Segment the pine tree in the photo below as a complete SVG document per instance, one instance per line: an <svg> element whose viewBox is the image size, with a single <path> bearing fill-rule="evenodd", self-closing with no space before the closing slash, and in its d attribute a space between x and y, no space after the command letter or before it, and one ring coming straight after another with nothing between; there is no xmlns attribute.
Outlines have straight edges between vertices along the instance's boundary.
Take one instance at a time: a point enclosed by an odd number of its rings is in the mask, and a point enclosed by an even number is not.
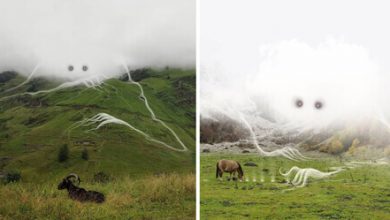
<svg viewBox="0 0 390 220"><path fill-rule="evenodd" d="M85 160L88 160L89 158L89 154L87 149L85 147L83 151L82 150L81 158Z"/></svg>
<svg viewBox="0 0 390 220"><path fill-rule="evenodd" d="M65 144L60 148L58 155L58 161L60 162L64 162L68 160L69 156L69 151L68 146L69 145Z"/></svg>

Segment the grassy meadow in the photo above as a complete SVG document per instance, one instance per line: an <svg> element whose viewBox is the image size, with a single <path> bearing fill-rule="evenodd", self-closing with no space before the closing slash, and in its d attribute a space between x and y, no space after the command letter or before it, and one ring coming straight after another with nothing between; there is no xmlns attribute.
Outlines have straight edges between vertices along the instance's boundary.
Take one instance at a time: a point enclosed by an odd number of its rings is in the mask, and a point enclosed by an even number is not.
<svg viewBox="0 0 390 220"><path fill-rule="evenodd" d="M98 124L82 127L75 127L75 123L100 113L107 113L127 122L151 136L176 148L181 149L173 135L160 124L152 120L143 100L139 96L139 88L122 78L110 79L97 88L89 88L78 86L32 96L23 93L55 88L60 83L40 78L36 78L10 93L5 91L25 81L23 77L12 73L0 78L0 183L7 173L16 171L22 175L19 182L0 185L0 219L194 219L195 212L195 71L165 68L161 70L143 69L133 73L132 77L142 85L150 105L157 117L174 130L189 150L185 152L177 152L145 139L145 137L123 125L111 124L106 125L97 130L93 130ZM67 196L67 192L57 190L57 185L68 173L77 173L81 179L81 187L106 193L107 201L101 205L71 201ZM94 175L100 172L106 174L112 179L107 184L94 182ZM62 162L58 160L60 150L65 144L68 149L68 159ZM81 157L86 150L87 158ZM8 98L6 96L19 94Z"/></svg>
<svg viewBox="0 0 390 220"><path fill-rule="evenodd" d="M329 178L318 180L310 180L308 186L291 190L292 186L286 183L278 171L281 166L284 173L293 166L304 168L311 167L325 172L330 167L343 165L339 158L328 157L309 161L296 162L282 158L263 158L255 154L233 154L201 153L201 160L200 187L201 193L201 219L209 220L220 219L355 219L390 219L390 170L388 165L379 165L365 166L341 172ZM224 181L216 180L216 162L221 159L233 159L239 161L242 165L248 162L257 163L257 167L243 166L246 181L241 182L226 181L228 174L224 173Z"/></svg>
<svg viewBox="0 0 390 220"><path fill-rule="evenodd" d="M56 188L60 180L54 180L37 183L33 182L26 183L22 182L9 184L0 186L0 219L91 219L194 219L195 213L195 174L164 174L157 176L146 176L141 178L123 177L114 180L104 184L93 183L93 181L82 181L80 186L93 190L97 190L105 194L106 198L105 202L101 204L76 202L68 198L68 194L66 190L61 191Z"/></svg>

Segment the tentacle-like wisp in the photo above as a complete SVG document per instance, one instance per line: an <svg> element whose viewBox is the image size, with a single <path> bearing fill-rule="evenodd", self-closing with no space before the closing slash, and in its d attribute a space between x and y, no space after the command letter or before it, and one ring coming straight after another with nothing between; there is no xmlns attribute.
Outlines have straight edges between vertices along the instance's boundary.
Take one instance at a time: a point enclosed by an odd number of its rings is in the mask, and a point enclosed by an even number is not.
<svg viewBox="0 0 390 220"><path fill-rule="evenodd" d="M29 75L26 80L21 83L18 85L12 88L6 90L2 93L7 93L15 90L19 88L29 82L33 77L35 73L36 73L40 66L39 62L34 68L32 72Z"/></svg>
<svg viewBox="0 0 390 220"><path fill-rule="evenodd" d="M185 151L189 149L186 146L179 137L174 130L169 127L165 122L156 117L155 113L154 112L150 106L147 98L144 93L144 92L143 88L141 84L132 80L130 72L127 66L124 63L122 64L125 69L128 76L129 82L138 86L140 90L140 98L145 104L145 106L148 110L153 120L159 123L168 130L174 136L177 141L182 147Z"/></svg>
<svg viewBox="0 0 390 220"><path fill-rule="evenodd" d="M72 125L68 130L69 131L77 127L82 126L89 126L95 124L99 124L95 128L90 130L96 130L107 124L118 124L126 126L144 136L149 140L156 143L160 144L172 150L177 151L187 151L188 149L186 146L178 136L175 131L168 126L165 122L156 117L156 116L149 104L147 97L145 96L143 88L141 84L132 80L130 72L126 65L123 62L123 67L124 67L129 78L129 82L139 87L140 91L140 98L145 104L145 106L150 114L152 119L160 124L168 130L175 138L182 148L181 149L173 147L163 142L153 138L149 135L142 131L136 128L130 124L124 121L105 113L100 113L96 115L91 118L83 120ZM42 90L34 92L26 92L2 97L0 100L1 102L10 98L22 95L30 95L32 96L45 93L49 93L57 91L63 89L77 86L82 85L88 88L96 89L98 91L102 92L106 92L104 88L101 86L107 78L107 77L103 75L99 75L63 83L54 88L46 90ZM27 79L22 83L17 86L6 91L6 92L14 90L24 85L30 81L39 67L39 65L37 65Z"/></svg>
<svg viewBox="0 0 390 220"><path fill-rule="evenodd" d="M282 176L284 176L288 181L292 175L293 176L295 172L295 175L291 183L291 184L297 187L303 187L307 185L309 178L316 179L321 179L329 177L338 173L344 170L342 167L336 167L334 171L328 172L323 172L313 168L300 168L296 166L293 166L288 172L284 173L280 169L279 171Z"/></svg>
<svg viewBox="0 0 390 220"><path fill-rule="evenodd" d="M273 151L269 152L266 151L262 149L259 145L255 134L252 128L248 122L242 114L240 114L240 118L250 132L251 138L254 144L259 151L262 156L271 157L275 157L280 156L296 161L306 160L310 160L311 158L306 157L300 153L298 149L291 147L288 146L281 149L277 149Z"/></svg>
<svg viewBox="0 0 390 220"><path fill-rule="evenodd" d="M102 127L108 124L116 124L125 126L133 130L142 135L148 140L154 142L172 150L181 152L189 150L183 145L182 144L182 149L176 148L152 137L144 132L136 128L132 125L129 123L110 115L106 113L100 113L90 118L85 119L72 125L68 130L70 131L78 127L82 126L86 127L87 126L97 125L95 127L89 130L89 131L93 130L97 130Z"/></svg>
<svg viewBox="0 0 390 220"><path fill-rule="evenodd" d="M13 97L16 97L22 95L29 95L34 96L40 94L49 93L57 91L63 89L78 86L83 85L88 88L91 88L96 89L101 88L101 84L103 83L105 79L108 79L104 76L100 75L99 76L95 76L81 79L73 81L65 82L61 84L54 88L46 90L42 90L34 92L26 92L18 94L14 94L9 96L7 96L0 98L0 101L3 101Z"/></svg>

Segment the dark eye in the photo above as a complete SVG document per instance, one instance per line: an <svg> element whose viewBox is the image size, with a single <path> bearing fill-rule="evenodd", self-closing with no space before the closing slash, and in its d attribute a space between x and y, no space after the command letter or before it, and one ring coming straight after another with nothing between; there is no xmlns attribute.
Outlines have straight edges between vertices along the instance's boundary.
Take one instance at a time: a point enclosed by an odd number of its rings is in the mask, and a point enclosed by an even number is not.
<svg viewBox="0 0 390 220"><path fill-rule="evenodd" d="M75 68L71 65L69 65L68 68L69 71L73 71L74 69Z"/></svg>
<svg viewBox="0 0 390 220"><path fill-rule="evenodd" d="M295 106L298 108L301 108L303 105L304 104L302 100L301 99L297 99L295 102Z"/></svg>
<svg viewBox="0 0 390 220"><path fill-rule="evenodd" d="M84 65L82 68L83 71L87 71L88 70L88 66Z"/></svg>
<svg viewBox="0 0 390 220"><path fill-rule="evenodd" d="M314 107L317 109L321 109L323 107L323 103L319 101L317 101L314 103Z"/></svg>

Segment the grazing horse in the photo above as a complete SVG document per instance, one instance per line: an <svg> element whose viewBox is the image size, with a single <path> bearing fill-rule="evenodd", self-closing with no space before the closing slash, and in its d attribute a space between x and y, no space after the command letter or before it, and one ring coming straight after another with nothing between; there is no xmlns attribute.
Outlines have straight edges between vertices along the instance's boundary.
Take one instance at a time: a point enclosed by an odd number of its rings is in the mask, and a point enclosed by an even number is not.
<svg viewBox="0 0 390 220"><path fill-rule="evenodd" d="M231 160L221 160L217 162L216 169L216 178L222 178L224 172L230 173L230 180L233 173L233 179L236 177L234 177L238 172L238 178L241 182L243 179L244 174L241 165L237 161Z"/></svg>

